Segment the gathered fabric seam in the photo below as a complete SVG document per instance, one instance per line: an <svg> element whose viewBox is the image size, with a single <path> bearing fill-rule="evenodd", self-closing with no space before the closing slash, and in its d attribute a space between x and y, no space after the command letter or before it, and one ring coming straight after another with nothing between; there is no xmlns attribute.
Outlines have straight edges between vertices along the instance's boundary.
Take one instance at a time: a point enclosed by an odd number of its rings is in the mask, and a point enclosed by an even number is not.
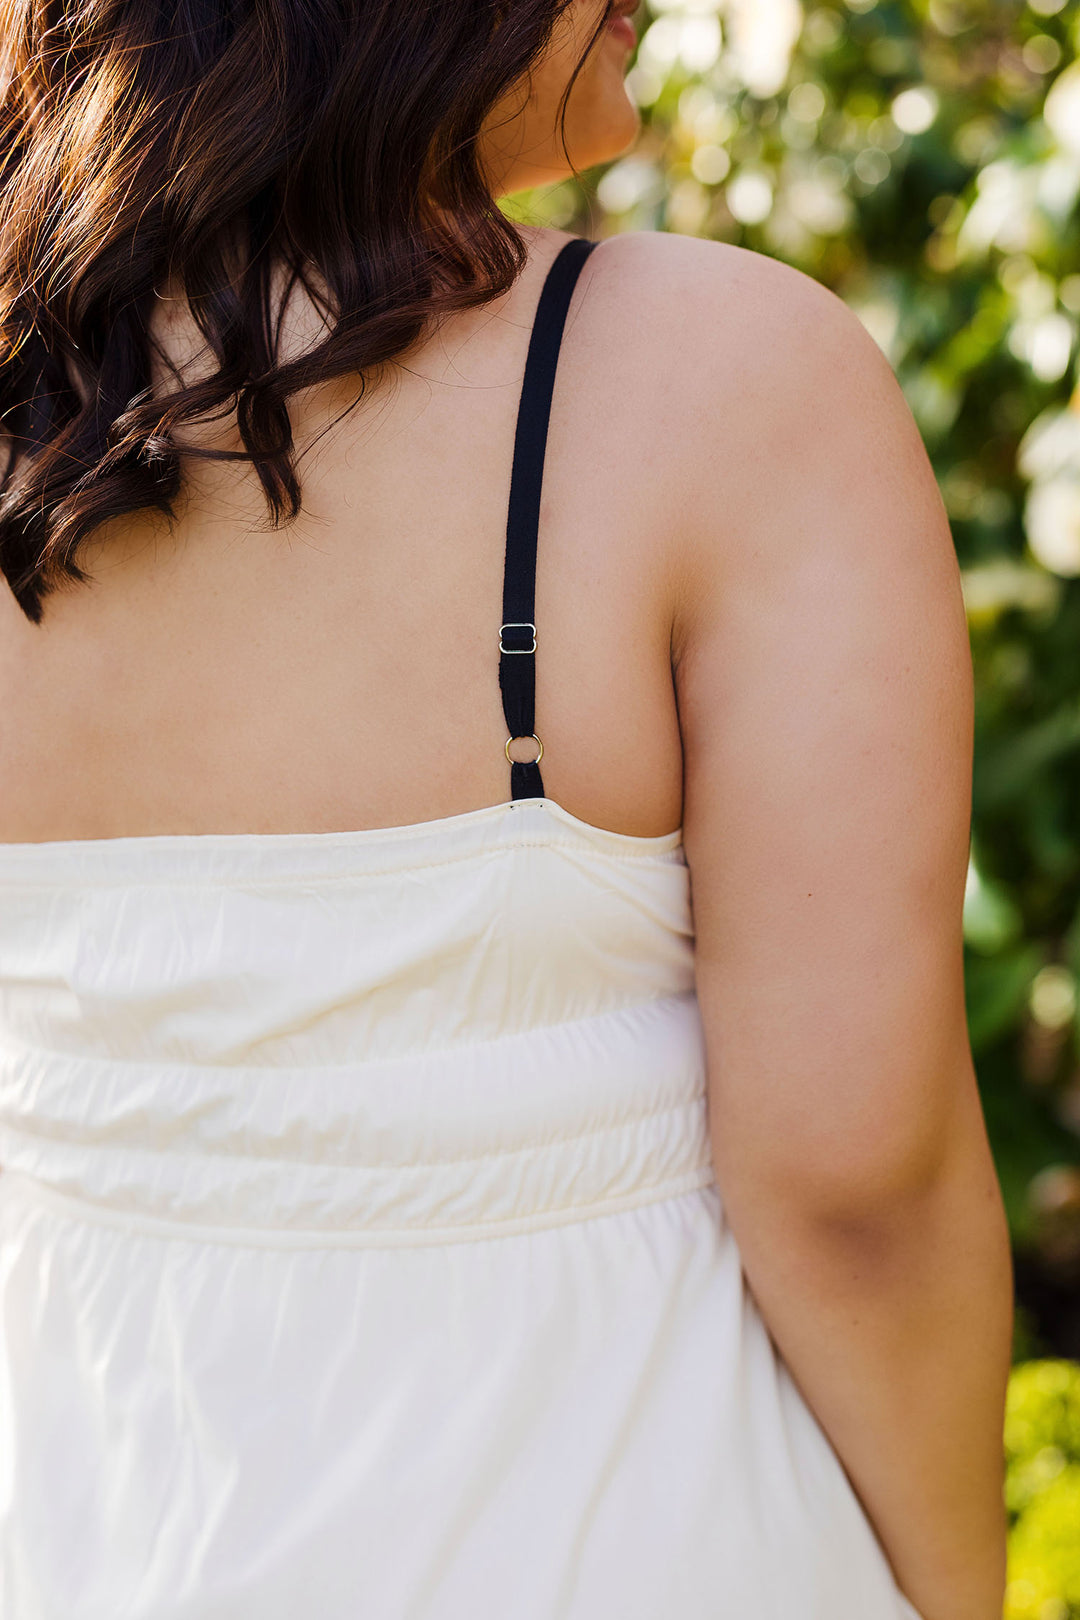
<svg viewBox="0 0 1080 1620"><path fill-rule="evenodd" d="M709 1165L604 1201L565 1206L543 1213L451 1227L375 1227L347 1229L231 1228L116 1210L53 1189L20 1172L0 1171L0 1187L6 1179L30 1183L31 1197L54 1214L75 1224L108 1226L130 1237L140 1236L172 1241L288 1251L299 1249L343 1249L445 1246L520 1236L631 1211L636 1208L691 1195L716 1185L714 1169Z"/></svg>
<svg viewBox="0 0 1080 1620"><path fill-rule="evenodd" d="M696 1000L696 988L690 988L622 1002L604 1011L538 1025L500 1035L464 1041L449 1046L416 1049L405 1053L341 1064L254 1065L248 1064L204 1064L192 1061L156 1061L152 1059L93 1057L43 1047L6 1045L0 1033L0 1070L6 1057L39 1056L47 1061L114 1068L142 1068L155 1074L172 1073L178 1077L190 1070L200 1074L302 1077L341 1074L362 1074L365 1068L412 1064L429 1058L433 1061L557 1031L575 1029L581 1025L638 1009L652 1009L666 1002L688 1002Z"/></svg>
<svg viewBox="0 0 1080 1620"><path fill-rule="evenodd" d="M166 1160L170 1157L194 1159L197 1164L207 1161L278 1165L285 1169L302 1167L339 1172L424 1171L450 1167L494 1163L532 1153L536 1154L626 1130L664 1116L699 1108L705 1100L704 1089L682 1100L622 1117L613 1123L597 1125L573 1134L533 1141L516 1147L494 1148L483 1153L445 1158L428 1158L403 1163L386 1161L337 1163L217 1148L200 1142L194 1150L188 1142L177 1148L155 1147L123 1141L103 1144L57 1134L52 1135L0 1122L0 1136L7 1132L30 1143L80 1147L97 1156L119 1153L126 1157Z"/></svg>

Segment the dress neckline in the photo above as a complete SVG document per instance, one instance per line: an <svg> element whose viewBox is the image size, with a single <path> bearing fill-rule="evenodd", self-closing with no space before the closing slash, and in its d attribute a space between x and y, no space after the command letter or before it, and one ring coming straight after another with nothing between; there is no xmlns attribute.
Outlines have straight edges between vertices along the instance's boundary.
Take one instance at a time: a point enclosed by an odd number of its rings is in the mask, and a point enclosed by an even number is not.
<svg viewBox="0 0 1080 1620"><path fill-rule="evenodd" d="M627 850L662 854L677 850L682 844L683 827L658 835L629 834L596 825L577 816L549 797L539 797L505 801L446 816L396 825L328 831L168 833L51 840L0 841L0 870L6 861L35 858L34 852L64 855L133 851L229 850L286 848L293 849L369 848L381 844L393 844L513 818L522 822L524 831L535 812L591 839Z"/></svg>

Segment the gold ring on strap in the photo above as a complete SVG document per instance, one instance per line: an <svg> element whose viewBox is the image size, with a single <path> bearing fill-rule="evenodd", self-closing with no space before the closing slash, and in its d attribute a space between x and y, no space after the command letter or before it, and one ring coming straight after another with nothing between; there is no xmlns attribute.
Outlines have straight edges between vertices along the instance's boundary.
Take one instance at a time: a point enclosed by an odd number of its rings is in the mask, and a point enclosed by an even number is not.
<svg viewBox="0 0 1080 1620"><path fill-rule="evenodd" d="M531 739L537 743L539 751L534 761L514 761L510 754L510 748L512 743L517 740L528 740L524 737L519 738L512 736L508 737L505 747L506 758L511 765L515 763L526 763L539 764L542 759L544 750L540 739L535 733L531 735Z"/></svg>

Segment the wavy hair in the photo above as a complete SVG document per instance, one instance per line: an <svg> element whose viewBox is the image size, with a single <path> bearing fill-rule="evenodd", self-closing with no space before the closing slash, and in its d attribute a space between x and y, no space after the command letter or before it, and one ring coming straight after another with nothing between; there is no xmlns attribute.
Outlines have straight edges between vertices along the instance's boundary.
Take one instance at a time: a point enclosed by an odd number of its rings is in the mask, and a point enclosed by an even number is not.
<svg viewBox="0 0 1080 1620"><path fill-rule="evenodd" d="M292 520L302 507L287 400L298 390L353 372L362 399L366 375L412 346L433 317L483 304L509 290L525 262L526 244L492 197L476 148L481 127L499 100L535 66L569 0L0 0L0 461L0 567L26 617L39 623L44 596L64 579L84 581L77 548L99 524L152 507L172 518L182 479L176 429L234 414L243 450L183 447L183 455L243 459L256 468L274 527ZM164 395L152 392L150 322L159 288L180 286L217 369ZM280 313L299 284L324 321L325 334L300 357L279 359ZM559 107L564 149L566 104L573 79Z"/></svg>

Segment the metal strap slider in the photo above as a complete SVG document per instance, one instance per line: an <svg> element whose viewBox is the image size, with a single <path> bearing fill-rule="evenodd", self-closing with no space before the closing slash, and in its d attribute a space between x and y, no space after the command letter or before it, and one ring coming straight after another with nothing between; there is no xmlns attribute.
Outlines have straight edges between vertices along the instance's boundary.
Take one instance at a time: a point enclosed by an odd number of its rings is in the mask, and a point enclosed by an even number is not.
<svg viewBox="0 0 1080 1620"><path fill-rule="evenodd" d="M502 625L500 629L499 649L501 654L535 654L537 644L536 637L536 625L530 622L511 622ZM507 646L504 641L504 632L522 630L531 632L531 646Z"/></svg>
<svg viewBox="0 0 1080 1620"><path fill-rule="evenodd" d="M512 765L516 763L528 763L538 765L543 757L544 750L542 742L534 732L530 738L538 745L538 751L533 761L515 761L510 754L510 748L514 741L531 739L523 735L519 737L508 737L504 749L508 762Z"/></svg>

